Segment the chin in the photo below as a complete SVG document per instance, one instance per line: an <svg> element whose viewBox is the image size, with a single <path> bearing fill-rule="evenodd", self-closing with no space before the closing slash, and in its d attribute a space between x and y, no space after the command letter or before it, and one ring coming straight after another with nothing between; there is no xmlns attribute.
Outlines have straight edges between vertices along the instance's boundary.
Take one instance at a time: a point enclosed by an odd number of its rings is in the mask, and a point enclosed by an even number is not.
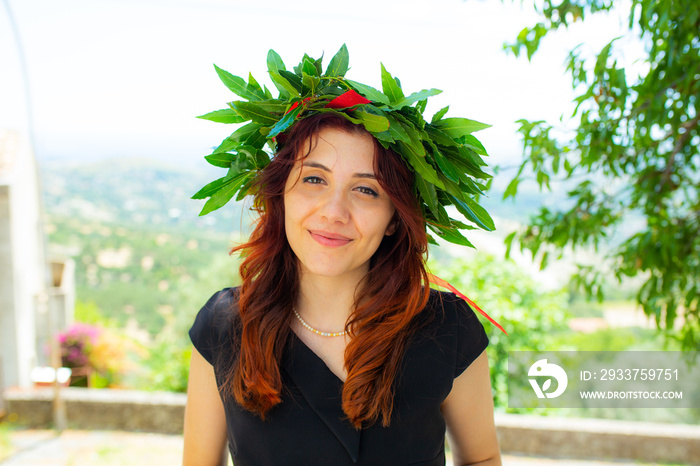
<svg viewBox="0 0 700 466"><path fill-rule="evenodd" d="M322 268L315 267L311 268L307 268L307 273L311 275L327 277L336 277L344 275L348 271L344 270L339 270L335 268L331 267L327 268Z"/></svg>
<svg viewBox="0 0 700 466"><path fill-rule="evenodd" d="M334 277L348 276L353 275L360 271L356 268L349 268L337 263L321 264L317 262L311 264L311 266L304 266L305 272L312 275L331 278Z"/></svg>

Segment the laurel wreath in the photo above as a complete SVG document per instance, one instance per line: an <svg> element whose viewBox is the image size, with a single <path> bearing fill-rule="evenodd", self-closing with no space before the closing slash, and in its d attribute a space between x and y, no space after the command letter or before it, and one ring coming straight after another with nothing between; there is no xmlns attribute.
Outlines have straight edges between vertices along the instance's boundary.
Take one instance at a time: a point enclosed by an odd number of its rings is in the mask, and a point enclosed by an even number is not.
<svg viewBox="0 0 700 466"><path fill-rule="evenodd" d="M249 74L248 82L214 65L219 78L235 94L244 100L229 101L227 108L214 111L197 117L219 123L242 124L205 159L213 166L229 169L226 175L206 185L194 195L192 199L207 199L199 215L204 215L222 207L232 199L241 200L251 192L251 186L257 174L269 164L277 148L278 137L299 119L321 112L333 112L365 127L381 145L401 155L415 173L415 194L419 198L427 229L441 238L452 243L474 247L461 231L479 228L490 231L495 229L492 218L478 202L491 176L483 170L486 165L481 156L489 155L473 133L491 126L465 118L446 117L449 107L445 107L434 114L428 123L423 116L428 98L443 92L437 89L425 89L406 96L398 78L393 77L381 64L381 91L345 77L349 67L349 53L344 44L330 61L324 72L322 66L322 58L314 59L305 54L301 62L289 72L275 50L268 51L267 62L269 76L279 94L275 99L267 86L262 86ZM448 214L448 209L457 211L464 219L459 221ZM436 243L429 231L429 241Z"/></svg>

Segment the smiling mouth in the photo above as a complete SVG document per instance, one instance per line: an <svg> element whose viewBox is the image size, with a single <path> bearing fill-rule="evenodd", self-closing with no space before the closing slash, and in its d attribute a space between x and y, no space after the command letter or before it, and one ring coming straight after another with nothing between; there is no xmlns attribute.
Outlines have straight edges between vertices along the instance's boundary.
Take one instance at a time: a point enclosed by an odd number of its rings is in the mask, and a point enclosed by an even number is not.
<svg viewBox="0 0 700 466"><path fill-rule="evenodd" d="M343 246L350 243L353 240L344 236L322 231L314 231L308 230L311 236L315 241L324 246L331 247L338 247Z"/></svg>

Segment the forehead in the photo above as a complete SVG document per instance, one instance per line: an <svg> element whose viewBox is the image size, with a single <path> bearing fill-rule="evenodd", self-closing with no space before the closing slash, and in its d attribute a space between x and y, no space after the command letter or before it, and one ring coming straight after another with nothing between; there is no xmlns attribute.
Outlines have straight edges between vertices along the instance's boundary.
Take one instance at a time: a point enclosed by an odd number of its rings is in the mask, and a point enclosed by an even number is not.
<svg viewBox="0 0 700 466"><path fill-rule="evenodd" d="M324 128L311 139L306 141L296 161L312 161L326 164L346 166L361 167L366 171L373 171L376 146L374 139L369 133L361 132L351 132L338 128Z"/></svg>

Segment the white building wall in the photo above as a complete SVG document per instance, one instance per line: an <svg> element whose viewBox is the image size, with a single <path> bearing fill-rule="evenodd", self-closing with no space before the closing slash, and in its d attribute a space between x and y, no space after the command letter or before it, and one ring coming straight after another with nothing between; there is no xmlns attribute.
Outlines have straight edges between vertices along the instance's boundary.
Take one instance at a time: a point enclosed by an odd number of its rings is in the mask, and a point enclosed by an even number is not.
<svg viewBox="0 0 700 466"><path fill-rule="evenodd" d="M40 213L40 203L37 172L35 161L26 138L19 132L0 129L0 265L2 281L0 285L0 343L4 386L26 386L30 385L29 372L37 362L36 339L36 323L37 305L47 305L46 289L47 273Z"/></svg>
<svg viewBox="0 0 700 466"><path fill-rule="evenodd" d="M36 336L38 365L43 366L51 365L50 354L46 351L52 334L56 333L56 329L63 330L67 328L73 323L75 306L75 263L73 259L65 257L51 257L48 262L51 277L48 289L48 305L41 304L37 307L36 322Z"/></svg>
<svg viewBox="0 0 700 466"><path fill-rule="evenodd" d="M0 183L0 365L2 369L0 376L0 385L7 386L11 374L16 374L17 368L15 357L16 347L15 315L13 311L15 304L15 285L12 261L9 194L9 187Z"/></svg>

